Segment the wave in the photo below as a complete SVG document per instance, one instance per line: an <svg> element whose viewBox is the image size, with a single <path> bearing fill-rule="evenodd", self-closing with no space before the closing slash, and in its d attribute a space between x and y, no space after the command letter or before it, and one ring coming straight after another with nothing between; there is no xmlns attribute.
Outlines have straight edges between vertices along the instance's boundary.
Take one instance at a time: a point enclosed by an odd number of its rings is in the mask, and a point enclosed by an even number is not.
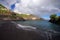
<svg viewBox="0 0 60 40"><path fill-rule="evenodd" d="M36 29L36 27L28 26L23 25L19 24L17 24L18 26L26 30Z"/></svg>
<svg viewBox="0 0 60 40"><path fill-rule="evenodd" d="M18 29L21 28L25 30L34 30L38 28L31 26L22 25L17 23L13 21L11 22L18 25L17 26Z"/></svg>

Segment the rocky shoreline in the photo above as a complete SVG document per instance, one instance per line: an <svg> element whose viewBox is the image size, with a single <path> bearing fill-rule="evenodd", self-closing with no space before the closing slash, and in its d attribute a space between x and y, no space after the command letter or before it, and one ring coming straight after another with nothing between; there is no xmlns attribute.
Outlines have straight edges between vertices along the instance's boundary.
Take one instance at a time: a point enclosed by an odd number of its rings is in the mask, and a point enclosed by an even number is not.
<svg viewBox="0 0 60 40"><path fill-rule="evenodd" d="M21 27L17 28L18 26L18 25L13 23L10 21L0 21L0 40L59 40L60 39L60 35L58 34L54 34L56 33L51 34L52 36L51 35L52 38L49 37L51 36L47 35L51 33L47 33L43 31L39 30L35 29L37 30L30 30L32 31L27 30L23 30Z"/></svg>
<svg viewBox="0 0 60 40"><path fill-rule="evenodd" d="M2 22L1 20L0 29L0 40L47 40L47 39L46 35L42 32L38 32L38 33L34 31L23 30L22 28L18 28L20 29L16 28L19 27L15 24L11 23L11 21L4 21ZM45 37L44 38L44 36L45 36Z"/></svg>

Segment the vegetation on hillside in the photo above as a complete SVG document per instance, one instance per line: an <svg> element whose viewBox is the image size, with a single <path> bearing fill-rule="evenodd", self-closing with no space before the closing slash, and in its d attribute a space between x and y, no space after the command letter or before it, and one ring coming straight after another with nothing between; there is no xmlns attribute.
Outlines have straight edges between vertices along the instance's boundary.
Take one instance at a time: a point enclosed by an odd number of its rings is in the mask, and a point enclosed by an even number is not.
<svg viewBox="0 0 60 40"><path fill-rule="evenodd" d="M0 8L6 8L1 4L0 4Z"/></svg>
<svg viewBox="0 0 60 40"><path fill-rule="evenodd" d="M10 11L1 4L0 5L0 15L10 15Z"/></svg>
<svg viewBox="0 0 60 40"><path fill-rule="evenodd" d="M52 14L50 17L50 18L49 22L53 23L58 24L60 25L60 16L55 15L57 14Z"/></svg>
<svg viewBox="0 0 60 40"><path fill-rule="evenodd" d="M20 14L13 12L6 8L1 4L0 5L0 18L4 17L5 18L17 19L23 19L32 20L32 18L37 19L41 19L31 14Z"/></svg>

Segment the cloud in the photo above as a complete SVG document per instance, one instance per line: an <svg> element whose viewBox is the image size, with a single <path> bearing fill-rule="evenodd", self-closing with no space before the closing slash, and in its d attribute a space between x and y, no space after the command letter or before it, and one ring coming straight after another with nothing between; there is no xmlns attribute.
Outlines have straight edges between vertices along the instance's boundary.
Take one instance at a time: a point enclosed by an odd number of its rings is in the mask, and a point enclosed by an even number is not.
<svg viewBox="0 0 60 40"><path fill-rule="evenodd" d="M43 16L43 13L55 13L60 11L60 9L57 7L55 5L52 1L44 0L46 1L42 0L43 1L37 0L21 0L21 2L20 3L16 3L15 5L15 9L14 12L16 10L20 12L23 12L36 14L39 13L37 14L42 14Z"/></svg>
<svg viewBox="0 0 60 40"><path fill-rule="evenodd" d="M60 1L58 0L11 0L13 1L9 0L3 0L5 1L0 1L0 2L11 9L11 5L15 4L15 7L13 11L20 13L18 12L27 13L28 13L40 16L40 17L53 14L53 13L57 13L60 12Z"/></svg>
<svg viewBox="0 0 60 40"><path fill-rule="evenodd" d="M18 0L0 0L0 4L2 4L6 7L10 9L10 6Z"/></svg>

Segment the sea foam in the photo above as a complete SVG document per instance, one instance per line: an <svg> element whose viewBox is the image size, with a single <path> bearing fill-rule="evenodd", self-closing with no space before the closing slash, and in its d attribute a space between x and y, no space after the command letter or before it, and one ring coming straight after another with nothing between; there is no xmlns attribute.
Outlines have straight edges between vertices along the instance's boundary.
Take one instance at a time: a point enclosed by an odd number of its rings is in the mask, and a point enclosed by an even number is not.
<svg viewBox="0 0 60 40"><path fill-rule="evenodd" d="M18 29L21 28L25 30L33 30L38 28L31 26L22 25L15 22L13 20L12 23L16 24Z"/></svg>
<svg viewBox="0 0 60 40"><path fill-rule="evenodd" d="M28 26L23 25L19 24L17 24L18 26L24 29L28 30L32 29L36 29L36 27Z"/></svg>

